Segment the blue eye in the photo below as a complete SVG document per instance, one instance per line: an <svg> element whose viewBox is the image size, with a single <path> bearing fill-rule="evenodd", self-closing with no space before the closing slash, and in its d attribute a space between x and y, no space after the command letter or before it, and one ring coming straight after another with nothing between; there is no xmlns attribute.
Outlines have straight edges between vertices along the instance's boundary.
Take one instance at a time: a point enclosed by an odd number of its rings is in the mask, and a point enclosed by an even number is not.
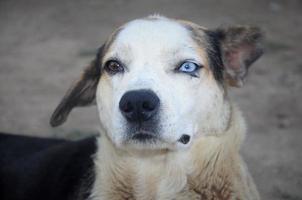
<svg viewBox="0 0 302 200"><path fill-rule="evenodd" d="M187 61L183 63L182 63L178 69L177 70L181 72L187 73L193 76L197 77L197 72L199 68L200 70L200 66L193 62Z"/></svg>

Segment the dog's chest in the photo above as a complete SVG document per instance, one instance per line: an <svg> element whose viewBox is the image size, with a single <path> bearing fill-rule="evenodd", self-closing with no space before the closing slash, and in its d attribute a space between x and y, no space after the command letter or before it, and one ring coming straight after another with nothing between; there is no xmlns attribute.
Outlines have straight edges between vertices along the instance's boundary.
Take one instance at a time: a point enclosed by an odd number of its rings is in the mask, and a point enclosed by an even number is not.
<svg viewBox="0 0 302 200"><path fill-rule="evenodd" d="M235 193L234 186L229 180L223 179L219 179L221 180L215 180L215 182L209 182L205 180L201 181L200 180L199 186L188 186L192 188L188 190L191 191L195 193L195 198L193 199L204 200L240 200L242 199L237 196L239 195Z"/></svg>
<svg viewBox="0 0 302 200"><path fill-rule="evenodd" d="M160 177L147 172L143 175L138 171L135 173L128 171L118 175L119 172L110 175L110 177L104 178L102 184L99 188L99 194L96 196L100 197L94 199L97 200L109 199L116 200L191 200L241 200L234 191L234 184L230 181L229 176L221 175L213 175L213 177L193 177L187 176L185 177L179 174L174 174L174 172L170 172L172 176L162 176ZM136 176L132 175L136 173Z"/></svg>
<svg viewBox="0 0 302 200"><path fill-rule="evenodd" d="M191 174L188 178L188 191L193 191L196 195L196 200L242 200L244 199L240 193L238 193L238 188L237 179L239 174L234 172L234 166L230 165L225 165L221 164L220 163L221 167L215 169L211 168L203 168L199 171Z"/></svg>
<svg viewBox="0 0 302 200"><path fill-rule="evenodd" d="M235 159L230 157L226 159L209 159L216 162L207 162L194 159L186 154L169 155L169 157L154 159L141 159L125 157L117 159L113 156L108 157L103 155L97 158L101 159L96 161L96 181L92 193L92 200L108 200L106 199L119 200L125 199L132 200L222 200L243 200L242 195L237 191L241 186L237 184L238 175L236 171ZM199 158L201 157L200 153L195 155ZM107 159L106 163L99 161ZM203 152L199 148L196 152Z"/></svg>

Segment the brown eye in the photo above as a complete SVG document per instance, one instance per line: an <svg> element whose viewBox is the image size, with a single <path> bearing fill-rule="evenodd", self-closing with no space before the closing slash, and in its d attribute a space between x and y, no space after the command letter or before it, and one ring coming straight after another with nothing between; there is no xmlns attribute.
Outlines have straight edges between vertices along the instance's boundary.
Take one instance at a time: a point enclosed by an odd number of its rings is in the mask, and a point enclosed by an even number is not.
<svg viewBox="0 0 302 200"><path fill-rule="evenodd" d="M124 66L123 68L122 64L115 60L110 60L106 62L104 68L107 72L113 75L117 73L125 72L124 71Z"/></svg>

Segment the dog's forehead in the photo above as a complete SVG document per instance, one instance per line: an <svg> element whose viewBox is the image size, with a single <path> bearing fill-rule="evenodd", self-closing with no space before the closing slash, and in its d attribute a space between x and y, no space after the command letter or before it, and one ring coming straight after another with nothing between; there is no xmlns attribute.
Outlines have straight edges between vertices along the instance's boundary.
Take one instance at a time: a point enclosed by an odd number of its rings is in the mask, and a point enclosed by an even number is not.
<svg viewBox="0 0 302 200"><path fill-rule="evenodd" d="M139 19L141 20L136 20L126 24L124 28L120 33L117 40L121 42L134 42L134 41L146 43L147 42L151 44L155 41L159 42L160 41L165 42L171 45L183 42L191 38L190 37L188 30L178 23L174 21L167 19L156 19L152 20L144 19Z"/></svg>
<svg viewBox="0 0 302 200"><path fill-rule="evenodd" d="M157 55L162 55L162 51L170 52L181 51L181 50L189 52L190 51L194 51L195 45L194 40L190 31L184 24L178 22L178 21L166 18L148 18L144 19L140 19L132 21L124 25L118 32L111 42L111 46L110 50L116 53L124 52L125 53L130 52L137 55L142 53L146 54L149 50L151 55L157 53Z"/></svg>

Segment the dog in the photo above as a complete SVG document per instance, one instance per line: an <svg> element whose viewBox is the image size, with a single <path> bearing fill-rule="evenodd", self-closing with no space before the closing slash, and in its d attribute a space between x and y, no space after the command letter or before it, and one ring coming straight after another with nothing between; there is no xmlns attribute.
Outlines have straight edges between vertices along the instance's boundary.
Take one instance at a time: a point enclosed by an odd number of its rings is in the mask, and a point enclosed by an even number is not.
<svg viewBox="0 0 302 200"><path fill-rule="evenodd" d="M95 58L85 69L81 77L67 92L51 117L50 124L55 127L64 123L73 108L81 106L97 105L100 122L100 137L93 137L78 141L70 141L55 139L46 139L4 134L0 135L0 192L0 198L4 200L66 199L81 200L179 200L183 199L210 200L256 200L260 198L254 183L239 153L239 149L246 131L245 122L238 108L231 101L228 94L229 87L241 87L245 82L249 67L263 54L263 34L259 28L247 26L236 26L214 29L207 29L188 21L172 19L157 15L131 21L117 29L99 49Z"/></svg>

